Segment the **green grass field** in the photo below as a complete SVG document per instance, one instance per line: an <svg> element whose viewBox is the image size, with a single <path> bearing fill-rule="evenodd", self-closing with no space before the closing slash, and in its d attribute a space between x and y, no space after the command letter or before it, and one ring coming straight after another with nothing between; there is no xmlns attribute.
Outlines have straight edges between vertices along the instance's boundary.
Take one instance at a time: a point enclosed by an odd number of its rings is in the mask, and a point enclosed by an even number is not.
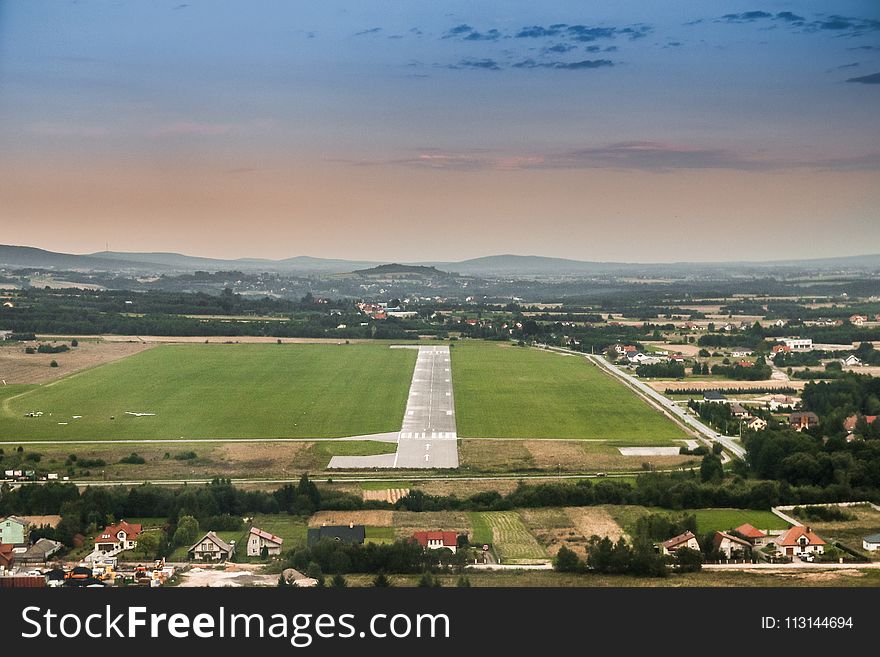
<svg viewBox="0 0 880 657"><path fill-rule="evenodd" d="M165 345L40 386L23 389L18 395L0 395L0 440L176 439L183 438L273 438L277 437L322 438L399 431L416 357L415 350L389 349L387 344L322 345L312 344L242 344L238 345ZM156 415L135 417L125 412L152 413ZM42 411L42 417L24 417L32 411Z"/></svg>
<svg viewBox="0 0 880 657"><path fill-rule="evenodd" d="M519 515L512 510L502 512L473 512L468 514L472 529L471 542L476 545L487 543L492 544L500 560L504 563L526 563L547 558L546 553L525 525Z"/></svg>
<svg viewBox="0 0 880 657"><path fill-rule="evenodd" d="M703 509L687 510L682 513L692 514L696 515L698 533L703 534L714 531L725 531L747 523L761 530L779 530L786 529L791 525L769 511L764 511L720 508L714 509Z"/></svg>
<svg viewBox="0 0 880 657"><path fill-rule="evenodd" d="M459 343L452 350L452 368L458 435L469 438L562 438L619 440L641 445L662 444L687 437L683 431L617 381L582 358L495 343Z"/></svg>

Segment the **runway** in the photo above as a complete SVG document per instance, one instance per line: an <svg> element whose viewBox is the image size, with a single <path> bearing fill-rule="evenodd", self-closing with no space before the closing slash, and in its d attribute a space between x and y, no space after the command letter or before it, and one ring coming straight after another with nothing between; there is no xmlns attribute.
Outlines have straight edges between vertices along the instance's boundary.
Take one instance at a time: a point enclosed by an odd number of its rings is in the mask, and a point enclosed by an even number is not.
<svg viewBox="0 0 880 657"><path fill-rule="evenodd" d="M414 371L401 430L398 434L396 454L373 456L336 456L331 459L328 468L395 468L408 469L455 468L459 466L450 351L449 346L420 346Z"/></svg>

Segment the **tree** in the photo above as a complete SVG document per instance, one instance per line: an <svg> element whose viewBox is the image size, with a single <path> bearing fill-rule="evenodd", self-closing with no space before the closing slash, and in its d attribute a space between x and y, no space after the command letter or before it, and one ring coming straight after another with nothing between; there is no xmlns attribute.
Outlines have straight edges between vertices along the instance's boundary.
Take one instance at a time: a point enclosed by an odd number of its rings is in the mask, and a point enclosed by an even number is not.
<svg viewBox="0 0 880 657"><path fill-rule="evenodd" d="M471 587L471 584L469 578L465 576L460 576L456 583L456 587L467 588Z"/></svg>
<svg viewBox="0 0 880 657"><path fill-rule="evenodd" d="M582 563L578 556L575 552L563 545L560 548L554 561L554 569L559 572L579 572L582 568Z"/></svg>
<svg viewBox="0 0 880 657"><path fill-rule="evenodd" d="M700 472L701 481L705 483L720 483L723 479L724 475L723 466L719 457L714 454L706 454L701 461Z"/></svg>
<svg viewBox="0 0 880 657"><path fill-rule="evenodd" d="M173 544L180 546L184 545L188 546L191 545L197 540L199 532L199 524L197 519L190 515L186 515L179 518L177 528L173 535Z"/></svg>
<svg viewBox="0 0 880 657"><path fill-rule="evenodd" d="M55 368L59 367L58 366L58 364L56 360L52 360L50 363L50 367Z"/></svg>
<svg viewBox="0 0 880 657"><path fill-rule="evenodd" d="M137 549L143 553L144 557L150 559L155 558L158 552L160 543L160 531L147 531L142 533L138 536L137 545Z"/></svg>
<svg viewBox="0 0 880 657"><path fill-rule="evenodd" d="M330 583L330 587L337 588L344 588L348 586L346 578L340 573L336 573L332 578Z"/></svg>
<svg viewBox="0 0 880 657"><path fill-rule="evenodd" d="M680 572L697 572L701 570L703 561L703 556L701 552L687 547L679 547L675 553L675 567Z"/></svg>
<svg viewBox="0 0 880 657"><path fill-rule="evenodd" d="M386 576L384 572L379 572L373 580L372 584L375 587L383 588L392 587L393 585L390 579Z"/></svg>

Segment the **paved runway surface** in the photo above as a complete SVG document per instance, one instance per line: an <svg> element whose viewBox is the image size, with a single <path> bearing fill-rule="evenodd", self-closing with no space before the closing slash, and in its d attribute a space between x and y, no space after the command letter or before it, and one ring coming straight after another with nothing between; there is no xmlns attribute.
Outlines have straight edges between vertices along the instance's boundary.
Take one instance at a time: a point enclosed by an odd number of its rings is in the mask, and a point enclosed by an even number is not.
<svg viewBox="0 0 880 657"><path fill-rule="evenodd" d="M363 457L353 456L335 456L331 460L328 468L457 468L459 464L452 381L450 351L448 346L420 346L402 426L398 436L398 446L395 454Z"/></svg>

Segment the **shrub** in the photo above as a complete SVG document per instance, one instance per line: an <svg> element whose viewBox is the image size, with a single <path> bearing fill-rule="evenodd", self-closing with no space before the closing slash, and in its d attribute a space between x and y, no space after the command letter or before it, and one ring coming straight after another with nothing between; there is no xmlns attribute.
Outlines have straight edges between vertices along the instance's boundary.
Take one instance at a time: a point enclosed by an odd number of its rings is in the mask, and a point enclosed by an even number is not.
<svg viewBox="0 0 880 657"><path fill-rule="evenodd" d="M32 354L36 353L36 350L31 346L27 346L25 349L25 353L28 354Z"/></svg>
<svg viewBox="0 0 880 657"><path fill-rule="evenodd" d="M119 463L130 464L143 464L147 461L143 457L134 452L133 452L128 456L120 459Z"/></svg>
<svg viewBox="0 0 880 657"><path fill-rule="evenodd" d="M193 451L187 451L183 452L179 452L172 457L176 460L193 460L197 458L197 454Z"/></svg>
<svg viewBox="0 0 880 657"><path fill-rule="evenodd" d="M57 368L58 366L58 364L56 360L52 360L50 363L50 367Z"/></svg>

